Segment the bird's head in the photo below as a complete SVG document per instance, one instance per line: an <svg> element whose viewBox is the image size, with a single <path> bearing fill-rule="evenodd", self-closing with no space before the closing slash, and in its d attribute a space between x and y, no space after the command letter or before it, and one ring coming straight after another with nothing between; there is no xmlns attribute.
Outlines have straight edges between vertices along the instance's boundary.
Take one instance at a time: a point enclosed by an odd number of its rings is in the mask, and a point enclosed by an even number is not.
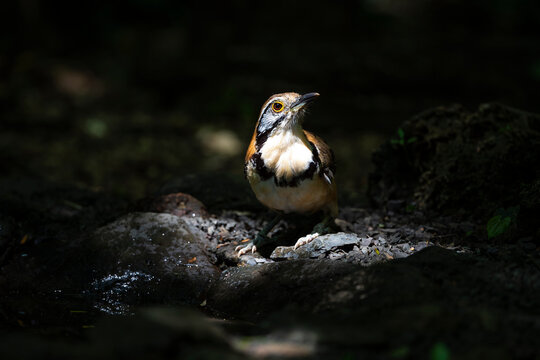
<svg viewBox="0 0 540 360"><path fill-rule="evenodd" d="M307 105L320 95L315 92L302 95L292 92L278 94L272 95L265 103L262 107L256 131L258 135L263 135L267 136L275 131L292 129L301 124L302 116Z"/></svg>

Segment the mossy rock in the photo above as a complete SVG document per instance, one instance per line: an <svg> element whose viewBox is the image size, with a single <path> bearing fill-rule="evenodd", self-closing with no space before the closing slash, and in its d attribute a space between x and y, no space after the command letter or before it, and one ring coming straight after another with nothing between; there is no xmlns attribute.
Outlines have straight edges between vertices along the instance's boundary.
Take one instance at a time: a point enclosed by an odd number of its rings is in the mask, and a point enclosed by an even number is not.
<svg viewBox="0 0 540 360"><path fill-rule="evenodd" d="M483 104L473 113L458 105L431 109L405 122L400 129L399 138L384 144L373 156L375 171L370 176L368 196L377 206L386 206L400 200L405 210L415 209L482 220L487 220L499 209L519 206L520 212L518 219L521 228L528 236L535 233L534 217L540 210L540 194L539 190L540 168L538 164L540 148L540 116L497 104Z"/></svg>

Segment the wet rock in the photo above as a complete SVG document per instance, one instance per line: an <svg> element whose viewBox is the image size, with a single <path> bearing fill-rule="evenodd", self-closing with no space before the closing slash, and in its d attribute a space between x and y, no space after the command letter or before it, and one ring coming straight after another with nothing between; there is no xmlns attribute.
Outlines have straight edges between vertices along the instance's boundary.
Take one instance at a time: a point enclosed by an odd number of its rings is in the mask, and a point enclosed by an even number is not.
<svg viewBox="0 0 540 360"><path fill-rule="evenodd" d="M200 236L200 232L178 217L167 214L145 213L131 213L97 230L86 242L87 251L91 252L85 256L91 264L92 273L90 286L86 291L87 295L94 298L97 306L100 310L111 313L125 313L133 305L159 303L176 304L180 303L197 304L203 301L208 287L219 277L219 271L211 261L211 257L204 246L209 244L204 236Z"/></svg>

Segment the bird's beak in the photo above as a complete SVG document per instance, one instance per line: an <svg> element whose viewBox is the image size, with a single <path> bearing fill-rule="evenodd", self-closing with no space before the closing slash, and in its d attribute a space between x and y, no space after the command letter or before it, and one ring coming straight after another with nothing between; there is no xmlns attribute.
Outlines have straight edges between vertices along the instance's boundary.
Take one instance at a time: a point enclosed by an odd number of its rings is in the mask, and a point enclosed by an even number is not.
<svg viewBox="0 0 540 360"><path fill-rule="evenodd" d="M290 110L294 112L296 112L303 108L306 105L311 102L319 96L321 94L314 92L310 93L308 93L303 95L296 101L291 105Z"/></svg>

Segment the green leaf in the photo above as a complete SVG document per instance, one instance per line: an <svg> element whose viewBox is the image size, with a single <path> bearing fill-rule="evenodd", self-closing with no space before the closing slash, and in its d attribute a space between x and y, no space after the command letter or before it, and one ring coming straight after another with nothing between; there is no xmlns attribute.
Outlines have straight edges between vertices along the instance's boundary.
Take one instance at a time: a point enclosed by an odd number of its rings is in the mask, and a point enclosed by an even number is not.
<svg viewBox="0 0 540 360"><path fill-rule="evenodd" d="M399 144L403 141L395 139L394 139L392 139L390 140L391 144Z"/></svg>
<svg viewBox="0 0 540 360"><path fill-rule="evenodd" d="M404 135L404 130L402 128L398 128L397 132L400 139L404 139L405 133Z"/></svg>
<svg viewBox="0 0 540 360"><path fill-rule="evenodd" d="M509 216L495 215L488 221L487 225L487 229L488 239L490 239L500 235L507 231L513 219Z"/></svg>
<svg viewBox="0 0 540 360"><path fill-rule="evenodd" d="M434 344L431 350L430 355L430 359L433 360L449 360L450 358L450 354L449 350L445 344L441 342L436 342L438 343Z"/></svg>
<svg viewBox="0 0 540 360"><path fill-rule="evenodd" d="M410 213L416 210L416 205L417 204L411 203L407 205L405 209L407 213Z"/></svg>
<svg viewBox="0 0 540 360"><path fill-rule="evenodd" d="M102 138L106 135L108 128L107 124L104 120L96 118L91 118L86 121L85 125L85 129L86 133L94 137L98 138Z"/></svg>
<svg viewBox="0 0 540 360"><path fill-rule="evenodd" d="M417 137L412 137L408 139L407 142L409 144L417 141Z"/></svg>
<svg viewBox="0 0 540 360"><path fill-rule="evenodd" d="M501 133L506 133L512 131L512 128L510 124L506 124L505 126L501 127L500 127L498 131Z"/></svg>

